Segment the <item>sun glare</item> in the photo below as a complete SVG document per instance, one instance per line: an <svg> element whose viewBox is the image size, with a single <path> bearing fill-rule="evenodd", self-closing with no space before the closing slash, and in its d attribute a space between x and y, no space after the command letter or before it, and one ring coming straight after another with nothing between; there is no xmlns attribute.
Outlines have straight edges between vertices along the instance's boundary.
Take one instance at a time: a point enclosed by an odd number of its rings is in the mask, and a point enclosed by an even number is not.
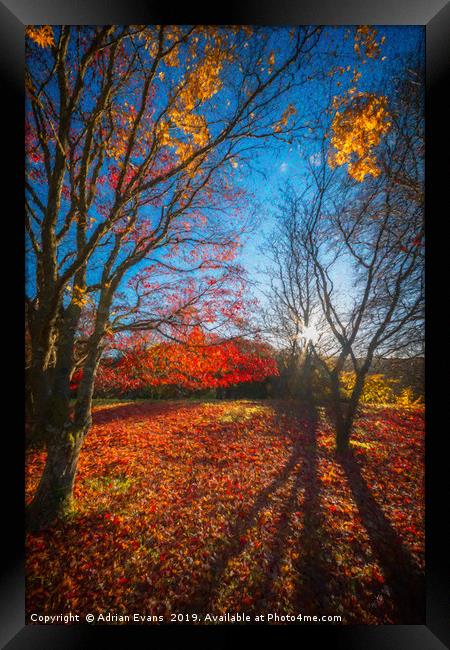
<svg viewBox="0 0 450 650"><path fill-rule="evenodd" d="M315 327L313 326L309 326L304 328L302 333L302 337L308 342L310 341L314 343L316 341L317 337L317 331Z"/></svg>

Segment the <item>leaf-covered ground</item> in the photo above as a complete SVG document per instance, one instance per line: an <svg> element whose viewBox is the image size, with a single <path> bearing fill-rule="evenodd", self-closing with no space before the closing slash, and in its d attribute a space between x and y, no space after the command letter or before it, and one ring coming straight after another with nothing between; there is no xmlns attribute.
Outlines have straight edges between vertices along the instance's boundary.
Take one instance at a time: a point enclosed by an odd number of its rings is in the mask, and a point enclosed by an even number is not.
<svg viewBox="0 0 450 650"><path fill-rule="evenodd" d="M423 412L422 408L367 407L356 426L352 453L341 463L335 458L333 432L323 409L308 414L286 403L249 401L187 402L138 402L96 406L93 427L83 447L75 489L76 509L66 521L39 535L27 536L27 611L43 613L144 613L149 614L234 612L324 615L341 615L343 624L423 623L424 512L423 485ZM31 452L27 461L27 496L32 495L44 463L44 453Z"/></svg>

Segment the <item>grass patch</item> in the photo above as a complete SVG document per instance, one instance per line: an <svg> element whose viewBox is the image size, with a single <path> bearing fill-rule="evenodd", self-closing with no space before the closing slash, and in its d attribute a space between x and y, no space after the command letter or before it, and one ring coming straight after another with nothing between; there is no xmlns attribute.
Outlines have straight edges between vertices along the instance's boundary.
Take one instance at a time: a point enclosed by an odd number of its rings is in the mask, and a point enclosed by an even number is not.
<svg viewBox="0 0 450 650"><path fill-rule="evenodd" d="M131 478L122 473L114 476L99 476L88 479L85 482L86 487L97 492L113 492L116 494L122 494L127 492L131 487L133 482Z"/></svg>

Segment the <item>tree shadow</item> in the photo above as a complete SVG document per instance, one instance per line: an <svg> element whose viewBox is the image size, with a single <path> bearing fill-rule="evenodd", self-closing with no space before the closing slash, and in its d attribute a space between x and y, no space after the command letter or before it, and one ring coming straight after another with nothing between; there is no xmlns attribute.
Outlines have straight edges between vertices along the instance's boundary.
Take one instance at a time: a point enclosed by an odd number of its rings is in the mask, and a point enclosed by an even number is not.
<svg viewBox="0 0 450 650"><path fill-rule="evenodd" d="M205 612L212 611L214 601L219 592L222 585L222 580L227 569L228 563L242 552L241 538L255 525L259 513L268 505L271 495L283 486L301 457L302 445L302 440L297 439L294 443L291 454L287 462L267 487L260 492L248 513L242 518L237 518L228 536L228 540L218 552L217 558L210 568L210 574L214 577L206 584L202 581L195 593L191 595L186 611L199 612ZM277 416L281 416L284 411L280 404L272 404Z"/></svg>
<svg viewBox="0 0 450 650"><path fill-rule="evenodd" d="M153 402L149 400L148 402L123 403L113 404L107 407L98 406L94 408L93 415L93 425L99 425L106 424L116 420L139 419L140 416L145 417L154 417L171 413L179 413L180 408L192 410L191 409L198 408L199 404L195 402L191 403L181 400L171 402L167 401Z"/></svg>
<svg viewBox="0 0 450 650"><path fill-rule="evenodd" d="M269 485L260 492L247 516L236 521L222 550L210 570L213 579L207 584L202 583L190 599L189 611L213 611L214 602L221 588L224 575L230 562L242 552L241 538L255 525L259 513L267 506L272 495L291 479L292 487L283 505L277 531L271 543L270 559L265 578L255 589L256 598L252 606L246 607L246 611L261 610L270 603L282 565L292 516L295 511L301 509L303 513L303 528L298 541L299 560L293 563L295 574L300 577L295 586L294 603L296 610L305 612L314 609L314 614L323 606L328 583L328 568L322 558L321 547L324 531L320 507L320 483L318 475L317 444L317 434L318 416L315 406L309 402L302 413L302 422L299 426L299 436L295 438L291 454L287 462ZM272 405L280 423L286 414L292 415L292 406L287 407L283 402L274 402ZM299 506L297 497L303 491L303 503ZM296 471L297 464L302 466Z"/></svg>
<svg viewBox="0 0 450 650"><path fill-rule="evenodd" d="M346 454L340 457L340 461L346 474L347 480L364 526L369 536L372 549L377 558L383 573L387 586L391 593L396 620L395 624L425 624L425 579L423 573L416 564L397 533L372 494L361 472L361 468L353 451L349 450Z"/></svg>
<svg viewBox="0 0 450 650"><path fill-rule="evenodd" d="M138 402L131 400L125 403L112 403L109 405L94 405L93 414L93 425L103 425L118 420L137 420L152 417L164 416L170 414L179 414L180 410L193 410L210 405L219 406L225 408L229 406L230 400L190 401L181 399L153 401L149 399L148 401L144 400ZM230 401L236 401L246 407L258 407L262 405L273 405L269 400L238 399Z"/></svg>
<svg viewBox="0 0 450 650"><path fill-rule="evenodd" d="M315 614L326 609L330 580L330 562L325 560L324 542L327 535L321 508L321 490L322 486L319 477L317 439L319 417L316 405L311 400L308 411L308 420L309 424L305 436L306 447L299 479L299 484L304 486L304 494L302 507L303 515L303 528L298 540L299 559L292 564L297 577L293 600L296 611Z"/></svg>

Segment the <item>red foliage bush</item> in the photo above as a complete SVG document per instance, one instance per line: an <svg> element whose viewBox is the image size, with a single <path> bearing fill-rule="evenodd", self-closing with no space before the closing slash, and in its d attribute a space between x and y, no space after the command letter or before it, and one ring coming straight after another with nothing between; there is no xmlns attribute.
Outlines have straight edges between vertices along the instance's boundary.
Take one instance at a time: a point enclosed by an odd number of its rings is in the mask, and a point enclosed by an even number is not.
<svg viewBox="0 0 450 650"><path fill-rule="evenodd" d="M221 341L205 334L199 329L195 329L187 338L186 343L165 343L149 346L141 342L121 351L121 355L118 360L108 359L101 363L96 380L96 391L105 394L123 394L153 386L175 386L190 390L226 387L245 382L263 382L267 377L279 375L277 365L269 347L263 344L238 340Z"/></svg>

